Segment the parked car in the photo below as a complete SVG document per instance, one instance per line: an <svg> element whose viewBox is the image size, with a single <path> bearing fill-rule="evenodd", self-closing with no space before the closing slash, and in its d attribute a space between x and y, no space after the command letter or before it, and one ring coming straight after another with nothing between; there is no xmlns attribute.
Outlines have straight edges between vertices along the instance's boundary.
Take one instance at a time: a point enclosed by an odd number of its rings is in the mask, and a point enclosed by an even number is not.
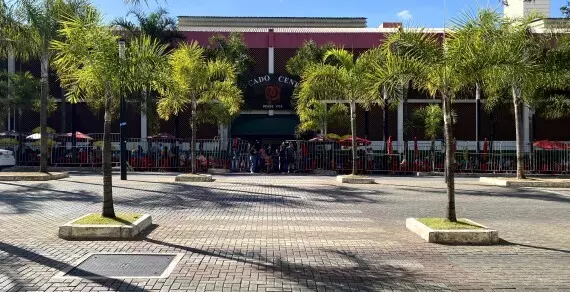
<svg viewBox="0 0 570 292"><path fill-rule="evenodd" d="M10 167L15 166L16 163L13 151L2 149L0 149L0 169Z"/></svg>

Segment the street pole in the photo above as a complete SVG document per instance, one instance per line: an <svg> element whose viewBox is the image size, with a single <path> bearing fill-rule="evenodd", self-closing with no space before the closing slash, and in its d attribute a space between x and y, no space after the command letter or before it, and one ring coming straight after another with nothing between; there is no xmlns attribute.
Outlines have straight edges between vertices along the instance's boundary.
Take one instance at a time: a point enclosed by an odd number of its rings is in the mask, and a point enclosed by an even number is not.
<svg viewBox="0 0 570 292"><path fill-rule="evenodd" d="M120 119L119 117L120 123L119 122L120 130L120 172L121 180L127 180L126 149L126 144L124 134L124 130L126 123L124 120L125 116L124 112L125 104L124 97L121 91L119 89L120 99ZM124 60L125 56L125 40L121 38L118 43L119 45L119 57Z"/></svg>

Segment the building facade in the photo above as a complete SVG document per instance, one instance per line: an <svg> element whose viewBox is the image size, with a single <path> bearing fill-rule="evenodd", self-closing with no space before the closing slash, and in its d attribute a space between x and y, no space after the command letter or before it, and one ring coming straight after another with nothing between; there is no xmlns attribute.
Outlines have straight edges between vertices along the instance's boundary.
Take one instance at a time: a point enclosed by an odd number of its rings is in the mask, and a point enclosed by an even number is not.
<svg viewBox="0 0 570 292"><path fill-rule="evenodd" d="M241 32L254 63L251 69L242 80L245 102L242 112L230 125L220 125L202 124L198 129L198 138L208 139L213 137L274 140L294 139L296 127L299 121L295 113L292 95L300 81L298 76L291 76L286 69L286 63L306 41L312 40L320 45L331 43L352 51L357 55L381 44L388 34L397 30L399 23L385 23L377 28L368 28L365 18L311 18L289 17L207 17L179 16L179 27L188 42L195 41L204 46L208 46L210 37L218 34L227 35L232 32ZM418 108L439 101L419 92L410 91L406 100L387 112L387 118L383 119L383 111L378 105L367 109L359 107L357 111L357 136L376 141L383 140L383 120L387 121L388 134L395 141L425 140L423 128L410 122L412 113ZM48 124L58 132L80 131L86 133L103 133L103 114L92 110L85 104L72 105L62 101L63 92L57 83L57 77L52 71L50 93L58 100L58 106L48 119ZM127 119L127 133L130 138L146 137L148 133L166 132L183 138L190 137L190 112L185 112L174 118L151 125L147 116L135 105L130 104ZM494 141L515 141L514 118L509 104L489 112L482 110L479 125L479 140L488 139ZM533 114L532 109L524 107L524 138L526 142L544 139L570 141L570 132L563 130L570 126L570 118L548 120ZM476 103L473 95L459 96L453 105L458 117L454 129L457 141L474 141L476 137ZM39 125L39 114L23 108L23 113L11 112L10 128L28 132ZM515 16L519 13L526 13L529 4L521 0L520 7L515 0L511 0L504 13ZM16 64L16 70L30 71L39 77L39 62ZM349 134L349 127L328 130L339 135ZM536 0L534 4L539 9L544 9L545 1ZM113 124L113 131L118 133L118 121ZM437 33L442 33L443 29L432 29Z"/></svg>

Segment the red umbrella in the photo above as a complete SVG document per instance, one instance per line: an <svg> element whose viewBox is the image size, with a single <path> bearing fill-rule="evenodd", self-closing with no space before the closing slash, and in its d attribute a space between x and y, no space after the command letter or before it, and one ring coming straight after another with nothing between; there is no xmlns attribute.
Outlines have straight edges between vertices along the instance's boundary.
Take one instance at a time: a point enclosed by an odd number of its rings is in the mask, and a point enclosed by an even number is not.
<svg viewBox="0 0 570 292"><path fill-rule="evenodd" d="M78 131L75 132L76 139L91 140L93 139L89 136L85 134ZM62 137L72 137L73 135L73 133L65 133L67 134L63 134Z"/></svg>
<svg viewBox="0 0 570 292"><path fill-rule="evenodd" d="M160 139L169 140L176 139L176 137L170 134L166 133L159 133L159 134L147 137L147 139Z"/></svg>
<svg viewBox="0 0 570 292"><path fill-rule="evenodd" d="M418 147L417 137L414 137L414 153L416 160L418 157L418 152L419 154Z"/></svg>
<svg viewBox="0 0 570 292"><path fill-rule="evenodd" d="M356 137L356 143L359 145L363 145L367 146L371 144L371 141L368 140L363 138ZM352 142L352 137L349 137L345 139L340 141L340 142L344 144L349 144L349 146Z"/></svg>
<svg viewBox="0 0 570 292"><path fill-rule="evenodd" d="M388 138L387 144L388 154L392 154L392 138L390 135Z"/></svg>
<svg viewBox="0 0 570 292"><path fill-rule="evenodd" d="M557 150L570 149L570 145L560 142L556 141L542 140L541 141L537 141L533 143L533 146L536 147L541 148L545 150Z"/></svg>

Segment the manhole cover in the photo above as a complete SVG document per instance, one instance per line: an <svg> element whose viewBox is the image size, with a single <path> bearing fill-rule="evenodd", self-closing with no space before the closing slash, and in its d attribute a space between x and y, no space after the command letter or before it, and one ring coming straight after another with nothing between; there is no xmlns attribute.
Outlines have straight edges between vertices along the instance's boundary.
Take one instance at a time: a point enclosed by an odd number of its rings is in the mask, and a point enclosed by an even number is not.
<svg viewBox="0 0 570 292"><path fill-rule="evenodd" d="M90 255L61 276L66 277L97 278L136 278L140 277L147 278L159 278L166 277L174 267L182 256L178 254L93 254Z"/></svg>

